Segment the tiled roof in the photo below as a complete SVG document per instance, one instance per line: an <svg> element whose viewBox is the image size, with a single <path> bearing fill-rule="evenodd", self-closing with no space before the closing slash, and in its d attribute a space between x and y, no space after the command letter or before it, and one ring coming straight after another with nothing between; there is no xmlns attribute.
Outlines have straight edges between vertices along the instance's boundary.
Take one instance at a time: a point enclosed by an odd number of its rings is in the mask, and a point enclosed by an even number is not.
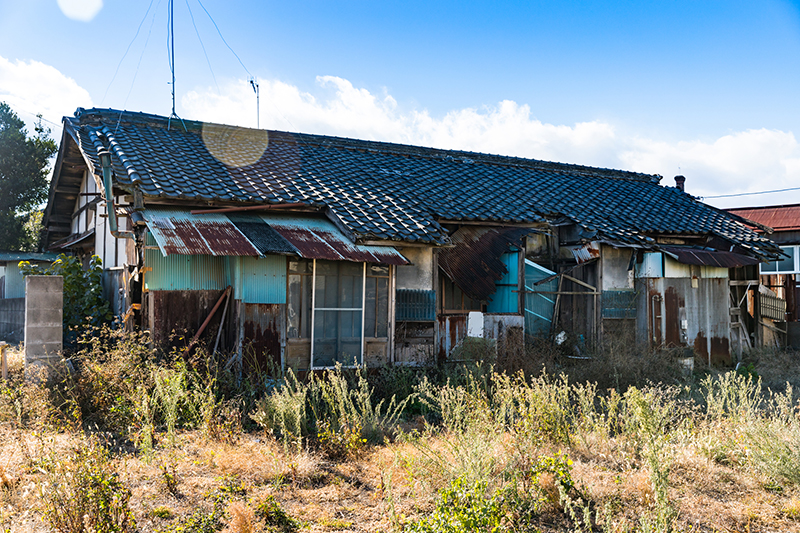
<svg viewBox="0 0 800 533"><path fill-rule="evenodd" d="M450 239L438 220L463 220L520 223L541 222L568 218L601 240L622 245L652 246L655 242L645 234L698 234L716 236L760 255L773 249L773 245L718 209L708 206L679 190L659 185L660 176L510 157L323 136L242 128L106 109L77 110L75 118L65 118L65 127L99 176L98 149L105 147L112 151L117 185L126 190L136 184L146 197L226 203L303 203L326 208L356 238L444 244Z"/></svg>
<svg viewBox="0 0 800 533"><path fill-rule="evenodd" d="M728 209L727 211L744 218L769 227L777 231L793 231L800 230L800 204L792 204L790 205L782 205L739 208Z"/></svg>

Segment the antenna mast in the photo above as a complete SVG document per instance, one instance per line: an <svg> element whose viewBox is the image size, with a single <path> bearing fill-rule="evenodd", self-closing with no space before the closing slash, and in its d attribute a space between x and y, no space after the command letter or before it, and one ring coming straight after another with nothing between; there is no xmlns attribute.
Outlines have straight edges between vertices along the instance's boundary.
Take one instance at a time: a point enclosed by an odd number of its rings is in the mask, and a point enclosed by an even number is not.
<svg viewBox="0 0 800 533"><path fill-rule="evenodd" d="M178 116L175 109L175 57L174 50L175 52L174 43L174 0L169 0L169 25L170 61L170 65L172 77L172 111L168 121L168 132L171 125L171 120L173 117L180 120L186 132L186 127L183 119Z"/></svg>
<svg viewBox="0 0 800 533"><path fill-rule="evenodd" d="M250 77L249 81L256 95L257 99L257 129L260 129L260 94L259 85L255 77Z"/></svg>
<svg viewBox="0 0 800 533"><path fill-rule="evenodd" d="M170 18L171 61L172 87L172 111L170 118L173 116L177 117L175 106L175 79L174 38L174 0L169 0Z"/></svg>

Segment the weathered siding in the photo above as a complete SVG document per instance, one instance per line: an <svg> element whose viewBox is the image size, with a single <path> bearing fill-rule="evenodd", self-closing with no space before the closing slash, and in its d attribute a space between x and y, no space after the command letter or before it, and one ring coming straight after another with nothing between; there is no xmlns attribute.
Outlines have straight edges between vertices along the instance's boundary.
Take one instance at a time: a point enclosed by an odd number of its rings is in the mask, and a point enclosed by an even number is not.
<svg viewBox="0 0 800 533"><path fill-rule="evenodd" d="M647 322L637 325L641 332L647 331L647 336L654 347L692 347L700 363L731 364L730 343L729 287L728 278L714 278L651 278L643 279L638 286L640 290L639 306L648 310Z"/></svg>
<svg viewBox="0 0 800 533"><path fill-rule="evenodd" d="M218 290L177 290L173 291L160 290L147 292L147 310L152 338L155 345L163 349L186 346L191 338L195 335L222 293ZM222 313L221 307L206 328L201 338L207 342L216 334Z"/></svg>
<svg viewBox="0 0 800 533"><path fill-rule="evenodd" d="M243 349L245 370L257 368L262 370L281 369L284 357L283 350L286 340L285 313L285 305L271 304L243 303Z"/></svg>
<svg viewBox="0 0 800 533"><path fill-rule="evenodd" d="M285 256L271 255L263 258L248 257L230 258L236 281L236 297L246 303L265 304L285 304L287 300L287 261Z"/></svg>
<svg viewBox="0 0 800 533"><path fill-rule="evenodd" d="M151 269L145 273L145 286L147 290L155 291L220 290L225 288L230 284L225 258L221 257L194 255L175 255L163 256L159 250L146 249L145 266Z"/></svg>
<svg viewBox="0 0 800 533"><path fill-rule="evenodd" d="M25 298L15 298L11 299L0 299L0 339L10 343L17 343L23 341L25 320Z"/></svg>

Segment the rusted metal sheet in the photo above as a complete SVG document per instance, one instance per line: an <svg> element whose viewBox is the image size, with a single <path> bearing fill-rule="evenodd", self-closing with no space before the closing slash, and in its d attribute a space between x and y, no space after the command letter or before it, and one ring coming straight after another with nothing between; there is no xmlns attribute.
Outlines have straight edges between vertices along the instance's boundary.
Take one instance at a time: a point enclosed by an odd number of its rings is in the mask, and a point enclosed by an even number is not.
<svg viewBox="0 0 800 533"><path fill-rule="evenodd" d="M596 240L588 243L580 245L568 247L578 264L600 258L600 247Z"/></svg>
<svg viewBox="0 0 800 533"><path fill-rule="evenodd" d="M467 334L467 315L439 315L437 333L438 357L443 360L447 358L449 354L459 341L465 338Z"/></svg>
<svg viewBox="0 0 800 533"><path fill-rule="evenodd" d="M789 231L800 230L800 204L785 205L735 209L729 209L728 212L749 220L772 228L776 231Z"/></svg>
<svg viewBox="0 0 800 533"><path fill-rule="evenodd" d="M665 343L667 347L675 347L682 345L680 318L680 308L685 306L680 302L678 293L674 287L668 287L665 292L664 297L665 330Z"/></svg>
<svg viewBox="0 0 800 533"><path fill-rule="evenodd" d="M282 215L269 213L259 215L265 222L287 241L297 249L301 257L312 259L321 259L341 261L364 262L397 265L404 265L409 263L394 247L353 244L332 222L324 219L305 216Z"/></svg>
<svg viewBox="0 0 800 533"><path fill-rule="evenodd" d="M679 262L683 264L732 268L758 264L759 260L754 258L731 252L715 250L703 250L694 248L682 247L664 246L663 249L667 254L672 256Z"/></svg>
<svg viewBox="0 0 800 533"><path fill-rule="evenodd" d="M285 319L284 314L285 306L277 304L256 304L244 303L244 355L243 359L246 371L260 370L262 372L278 371L281 369L282 351L285 341Z"/></svg>
<svg viewBox="0 0 800 533"><path fill-rule="evenodd" d="M499 227L485 228L473 226L464 226L456 231L450 238L455 247L442 250L438 256L438 263L444 273L466 294L472 299L484 301L496 292L496 283L509 271L500 257L512 247L523 248L523 238L533 230L526 228L509 228Z"/></svg>
<svg viewBox="0 0 800 533"><path fill-rule="evenodd" d="M176 290L172 291L150 291L148 304L150 320L149 328L155 345L164 350L168 350L172 348L182 349L189 343L189 339L196 333L221 295L221 291L215 290ZM222 313L218 311L208 325L201 337L201 342L214 338L218 329Z"/></svg>
<svg viewBox="0 0 800 533"><path fill-rule="evenodd" d="M149 208L143 213L148 226L160 249L165 256L173 254L192 255L236 256L260 256L261 252L254 245L225 215L219 214L191 215L187 210L159 208Z"/></svg>
<svg viewBox="0 0 800 533"><path fill-rule="evenodd" d="M353 244L331 221L307 216L247 213L217 214L212 213L193 215L187 210L160 208L147 208L144 214L151 232L163 254L246 256L260 256L272 254L298 255L304 258L400 265L409 263L394 247Z"/></svg>

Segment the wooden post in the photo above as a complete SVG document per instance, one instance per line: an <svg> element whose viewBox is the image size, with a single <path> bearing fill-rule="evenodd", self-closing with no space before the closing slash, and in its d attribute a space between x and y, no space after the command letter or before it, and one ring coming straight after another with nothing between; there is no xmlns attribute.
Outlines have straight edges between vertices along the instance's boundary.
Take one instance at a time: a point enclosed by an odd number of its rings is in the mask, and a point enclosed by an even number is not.
<svg viewBox="0 0 800 533"><path fill-rule="evenodd" d="M7 376L8 372L6 351L8 344L5 342L0 342L0 357L1 361L0 364L2 367L2 378L4 381L7 380Z"/></svg>

